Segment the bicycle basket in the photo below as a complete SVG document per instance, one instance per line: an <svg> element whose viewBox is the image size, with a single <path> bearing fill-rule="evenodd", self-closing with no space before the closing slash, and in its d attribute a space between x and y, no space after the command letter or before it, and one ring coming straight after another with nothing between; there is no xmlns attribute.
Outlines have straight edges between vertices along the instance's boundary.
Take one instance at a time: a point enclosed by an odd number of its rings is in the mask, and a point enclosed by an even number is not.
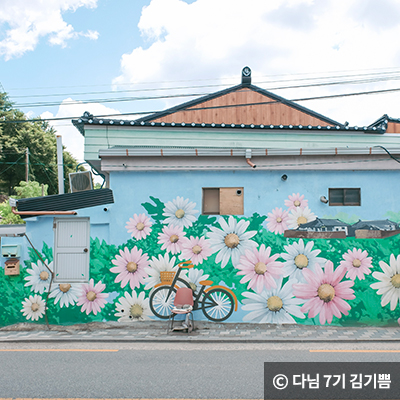
<svg viewBox="0 0 400 400"><path fill-rule="evenodd" d="M161 271L160 274L161 282L164 284L171 284L174 278L175 274L175 272L173 271Z"/></svg>

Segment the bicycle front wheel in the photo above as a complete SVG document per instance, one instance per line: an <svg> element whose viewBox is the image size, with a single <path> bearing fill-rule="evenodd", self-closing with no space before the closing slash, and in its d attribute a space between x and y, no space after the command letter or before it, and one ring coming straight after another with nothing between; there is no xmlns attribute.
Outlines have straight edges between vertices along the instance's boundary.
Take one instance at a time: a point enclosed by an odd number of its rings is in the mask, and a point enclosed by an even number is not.
<svg viewBox="0 0 400 400"><path fill-rule="evenodd" d="M202 310L204 315L210 320L216 322L221 322L229 318L233 312L235 304L233 297L229 292L223 289L219 288L215 288L205 293L202 302Z"/></svg>
<svg viewBox="0 0 400 400"><path fill-rule="evenodd" d="M169 286L161 286L154 290L150 296L149 303L150 308L154 315L161 319L168 319L171 313L171 311L174 305L174 301L176 292L176 289ZM170 290L172 290L169 297L168 298L168 294Z"/></svg>

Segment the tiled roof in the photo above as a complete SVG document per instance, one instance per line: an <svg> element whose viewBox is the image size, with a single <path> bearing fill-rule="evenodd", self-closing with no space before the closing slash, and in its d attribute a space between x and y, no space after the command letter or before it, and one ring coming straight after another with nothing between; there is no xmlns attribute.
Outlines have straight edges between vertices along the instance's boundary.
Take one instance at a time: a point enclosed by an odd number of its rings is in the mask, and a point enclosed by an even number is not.
<svg viewBox="0 0 400 400"><path fill-rule="evenodd" d="M97 125L126 127L139 126L147 127L180 128L208 128L225 129L229 128L240 129L280 130L317 131L358 131L368 133L385 133L386 128L382 125L376 126L366 126L360 127L356 126L352 127L339 124L333 126L309 125L305 126L301 125L271 125L237 124L217 124L213 123L209 124L191 122L193 123L174 123L156 122L141 120L133 120L115 119L99 118L94 116L88 112L85 112L81 118L72 121L75 127L84 135L84 125Z"/></svg>

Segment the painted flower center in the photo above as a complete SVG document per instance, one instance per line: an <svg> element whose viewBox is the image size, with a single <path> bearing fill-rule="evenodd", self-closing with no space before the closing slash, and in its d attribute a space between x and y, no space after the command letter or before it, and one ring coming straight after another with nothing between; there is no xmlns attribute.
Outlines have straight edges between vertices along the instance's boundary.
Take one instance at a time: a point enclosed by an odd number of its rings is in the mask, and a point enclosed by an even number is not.
<svg viewBox="0 0 400 400"><path fill-rule="evenodd" d="M202 249L199 245L195 245L192 249L192 252L195 254L199 254L201 253Z"/></svg>
<svg viewBox="0 0 400 400"><path fill-rule="evenodd" d="M32 303L31 308L33 312L35 312L39 310L39 305L36 303Z"/></svg>
<svg viewBox="0 0 400 400"><path fill-rule="evenodd" d="M179 236L175 235L171 235L170 240L171 243L175 243L178 242L179 238Z"/></svg>
<svg viewBox="0 0 400 400"><path fill-rule="evenodd" d="M189 285L193 292L195 292L197 289L197 287L195 283L191 282L189 282Z"/></svg>
<svg viewBox="0 0 400 400"><path fill-rule="evenodd" d="M304 254L300 254L296 256L294 260L295 265L300 269L302 269L308 266L309 261L307 257Z"/></svg>
<svg viewBox="0 0 400 400"><path fill-rule="evenodd" d="M267 306L269 310L275 312L279 311L283 307L283 303L280 297L276 296L272 296L268 298L267 302Z"/></svg>
<svg viewBox="0 0 400 400"><path fill-rule="evenodd" d="M353 267L358 268L361 266L361 261L358 259L354 259L352 263Z"/></svg>
<svg viewBox="0 0 400 400"><path fill-rule="evenodd" d="M281 217L277 217L276 220L277 223L281 223L282 222L282 218Z"/></svg>
<svg viewBox="0 0 400 400"><path fill-rule="evenodd" d="M138 267L137 263L130 261L132 262L128 262L128 264L126 266L127 271L130 272L135 272L138 268Z"/></svg>
<svg viewBox="0 0 400 400"><path fill-rule="evenodd" d="M39 276L42 281L46 281L49 277L49 273L46 271L42 271Z"/></svg>
<svg viewBox="0 0 400 400"><path fill-rule="evenodd" d="M319 286L317 293L318 293L319 298L325 302L326 303L332 301L335 296L335 289L329 284L321 284L323 285Z"/></svg>
<svg viewBox="0 0 400 400"><path fill-rule="evenodd" d="M230 233L225 237L224 241L227 247L232 248L236 248L239 244L240 240L238 236L234 233Z"/></svg>
<svg viewBox="0 0 400 400"><path fill-rule="evenodd" d="M297 224L300 225L307 223L307 218L303 216L301 216L297 218Z"/></svg>
<svg viewBox="0 0 400 400"><path fill-rule="evenodd" d="M297 207L298 207L302 204L301 203L299 200L295 200L294 202L294 206Z"/></svg>
<svg viewBox="0 0 400 400"><path fill-rule="evenodd" d="M391 279L391 282L394 287L396 288L400 288L400 274L398 274L394 275Z"/></svg>
<svg viewBox="0 0 400 400"><path fill-rule="evenodd" d="M91 291L89 291L86 296L86 298L90 301L94 301L96 298L97 297L95 292Z"/></svg>
<svg viewBox="0 0 400 400"><path fill-rule="evenodd" d="M145 226L142 222L138 222L140 223L137 223L136 228L138 231L142 231L145 227Z"/></svg>
<svg viewBox="0 0 400 400"><path fill-rule="evenodd" d="M134 318L140 318L143 314L143 309L139 304L135 304L130 307L130 315Z"/></svg>
<svg viewBox="0 0 400 400"><path fill-rule="evenodd" d="M179 219L183 218L185 214L185 211L183 209L179 209L175 212L175 216Z"/></svg>
<svg viewBox="0 0 400 400"><path fill-rule="evenodd" d="M255 272L259 275L263 275L267 271L267 267L264 263L260 262L256 263L254 268Z"/></svg>
<svg viewBox="0 0 400 400"><path fill-rule="evenodd" d="M71 285L69 284L59 284L59 288L61 292L65 293L69 291L71 287Z"/></svg>

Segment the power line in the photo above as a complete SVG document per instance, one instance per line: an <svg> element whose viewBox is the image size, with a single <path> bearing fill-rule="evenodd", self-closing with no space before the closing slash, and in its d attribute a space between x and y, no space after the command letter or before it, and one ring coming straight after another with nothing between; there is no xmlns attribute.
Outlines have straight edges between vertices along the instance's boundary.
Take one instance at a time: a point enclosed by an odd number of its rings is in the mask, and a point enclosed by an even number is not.
<svg viewBox="0 0 400 400"><path fill-rule="evenodd" d="M346 73L354 73L355 75L359 75L364 71L388 71L385 73L399 72L400 70L398 67L386 67L384 68L370 68L359 70L347 70L315 72L277 74L263 75L259 78L271 78L276 82L275 77L300 76L328 74L328 78L331 74ZM230 76L232 77L208 78L203 78L176 80L149 81L136 83L128 82L124 82L113 84L116 86L121 86L155 84L159 85L168 83L191 82L201 82L223 80L237 80L237 76ZM87 87L110 87L109 83L105 84L97 84L87 85L83 84L77 85L53 86L29 87L12 88L9 90L36 90L66 88L68 89L78 87L78 88ZM316 79L314 78L305 78L308 79Z"/></svg>
<svg viewBox="0 0 400 400"><path fill-rule="evenodd" d="M310 78L275 80L273 83L286 82L297 82L314 80L359 77L365 77L360 80L350 80L311 84L317 86L321 86L342 84L365 83L376 82L400 79L398 75L400 72L396 72L394 76L386 76L389 74L394 74L391 72L384 72L386 73L363 74L355 74ZM200 85L169 87L146 88L142 89L118 90L104 91L82 92L64 93L40 94L13 96L13 98L53 97L62 96L85 95L118 93L146 92L151 91L179 90L203 88L221 87L232 86L229 84L213 84L211 85ZM303 87L309 87L310 85L294 85L292 86L286 86L274 88L270 88L269 90L273 90ZM261 84L272 83L271 81L257 81L257 84Z"/></svg>
<svg viewBox="0 0 400 400"><path fill-rule="evenodd" d="M400 88L394 88L392 89L387 89L371 91L357 92L332 95L327 95L308 97L293 99L287 101L297 102L315 100L322 100L336 98L340 98L365 95L382 94L396 92L400 91ZM256 102L230 105L210 106L194 108L189 109L192 111L200 110L217 109L241 107L280 103L283 101L275 100L274 101ZM56 121L76 119L82 118L80 116L71 116L67 117L44 118L27 120L16 120L10 121L4 120L0 120L0 124L13 123L24 123L50 121ZM128 115L136 116L140 115L140 116L167 111L165 110L145 111L114 114L97 115L96 118L105 118L113 116L130 116Z"/></svg>

